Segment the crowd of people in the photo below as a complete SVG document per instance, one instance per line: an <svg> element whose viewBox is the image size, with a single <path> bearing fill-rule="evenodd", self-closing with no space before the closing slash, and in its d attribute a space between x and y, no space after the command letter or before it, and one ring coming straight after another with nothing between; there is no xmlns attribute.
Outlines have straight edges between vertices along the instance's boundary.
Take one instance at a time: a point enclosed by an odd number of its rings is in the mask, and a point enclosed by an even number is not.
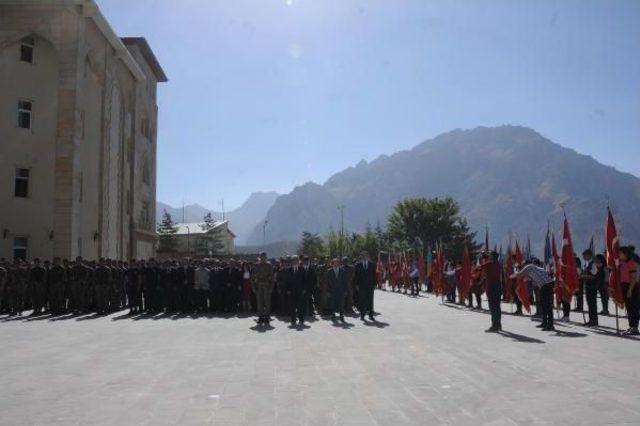
<svg viewBox="0 0 640 426"><path fill-rule="evenodd" d="M129 314L216 314L257 313L259 324L270 324L272 313L290 318L292 324L304 324L305 320L318 314L331 315L332 320L344 322L344 313L359 313L361 318L374 321L373 300L376 283L376 269L367 252L354 260L344 258L312 260L307 257L290 256L269 262L263 252L255 262L228 260L213 258L156 261L152 259L127 262L102 259L96 262L86 261L79 257L73 262L56 258L51 262L35 259L30 263L20 260L11 262L0 258L0 314L19 317L26 311L31 311L29 315L107 314L129 308Z"/></svg>
<svg viewBox="0 0 640 426"><path fill-rule="evenodd" d="M503 259L496 251L484 252L477 260L471 271L470 289L462 290L461 265L450 261L445 265L444 282L441 294L448 302L467 306L472 309L482 309L482 295L486 295L492 318L491 327L486 331L493 332L502 331L501 316L503 302L511 302L515 307L514 315L523 315L523 306L531 305L536 310L531 317L542 319L538 327L546 331L555 330L553 313L554 303L562 312L561 322L569 322L571 311L586 314L585 326L599 327L599 316L611 316L609 308L612 290L609 285L610 272L604 254L594 254L592 249L585 249L581 258L575 256L576 274L580 284L573 294L562 294L564 288L557 275L554 262L545 263L535 257L522 261L517 260L513 254L509 260ZM624 335L640 335L638 328L640 316L640 260L633 246L620 247L620 261L617 268L624 307L626 311L629 326ZM522 278L524 292L518 290ZM598 296L602 308L598 309ZM512 263L513 268L504 267ZM575 301L575 308L571 306Z"/></svg>
<svg viewBox="0 0 640 426"><path fill-rule="evenodd" d="M256 314L258 324L269 325L272 314L288 318L295 325L317 315L330 315L332 320L344 322L344 313L359 314L362 320L375 321L373 305L375 288L419 296L422 289L440 295L449 302L467 306L472 309L481 309L484 293L492 318L490 332L501 331L502 302L514 302L515 315L523 315L523 308L535 307L534 317L540 317L542 330L554 330L553 308L554 300L563 313L561 321L569 321L571 301L575 300L574 312L583 312L585 296L588 316L587 326L599 326L599 315L609 315L609 271L604 255L587 250L575 261L580 284L576 292L568 297L560 297L561 288L552 263L544 264L535 257L519 262L515 258L505 261L515 266L507 271L504 258L494 251L481 253L470 272L470 288L463 289L463 267L450 261L445 264L440 289L432 272L425 275L419 257L410 257L400 262L389 255L383 262L380 255L374 264L368 253L363 252L358 259L338 258L311 259L305 256L289 256L268 262L264 252L253 262L211 258L156 261L152 259L127 262L104 259L94 262L78 258L72 262L56 258L51 262L35 259L31 262L0 260L0 314L19 317L27 310L31 315L106 314L129 308L129 314ZM620 247L619 277L629 324L626 334L637 335L640 308L639 259L633 246ZM527 291L520 291L521 279ZM598 295L603 309L598 311Z"/></svg>

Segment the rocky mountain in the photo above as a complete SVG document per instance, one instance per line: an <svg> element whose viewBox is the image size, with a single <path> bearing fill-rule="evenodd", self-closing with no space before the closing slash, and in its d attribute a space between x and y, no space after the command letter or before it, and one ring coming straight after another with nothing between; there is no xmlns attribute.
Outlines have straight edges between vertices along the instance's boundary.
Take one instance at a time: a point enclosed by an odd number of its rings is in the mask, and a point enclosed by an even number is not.
<svg viewBox="0 0 640 426"><path fill-rule="evenodd" d="M244 245L249 235L253 230L265 217L268 211L273 205L279 194L275 192L254 192L249 197L240 207L225 213L225 219L230 220L230 228L236 235L236 245ZM198 204L193 204L184 206L184 222L196 222L201 221L206 213L211 212L214 219L218 220L222 220L222 213L208 209ZM172 215L175 222L183 222L183 211L182 207L173 207L164 203L158 202L156 210L156 222L159 223L165 210Z"/></svg>
<svg viewBox="0 0 640 426"><path fill-rule="evenodd" d="M157 202L156 207L156 224L161 222L164 211L168 212L171 216L174 222L196 222L201 221L205 214L209 212L210 210L198 204L184 205L184 221L183 218L183 207L173 207L168 204L160 202Z"/></svg>
<svg viewBox="0 0 640 426"><path fill-rule="evenodd" d="M323 184L307 183L278 198L268 212L267 241L297 240L303 231L324 233L331 228L340 229L340 213L337 206L344 205L345 225L351 231L361 231L367 222L373 225L378 221L384 224L393 204L406 197L438 197L451 196L458 201L472 228L483 235L485 226L489 226L492 244L506 244L509 233L523 241L530 232L534 250L540 251L548 220L555 231L560 231L564 205L570 220L577 249L583 248L594 234L597 247L601 248L606 205L609 198L624 241L640 241L640 179L599 163L591 157L583 155L552 142L529 128L514 126L502 126L493 128L481 127L469 130L454 130L422 143L409 150L378 158L370 163L364 161L334 175ZM256 227L247 241L254 244L262 243L262 227Z"/></svg>

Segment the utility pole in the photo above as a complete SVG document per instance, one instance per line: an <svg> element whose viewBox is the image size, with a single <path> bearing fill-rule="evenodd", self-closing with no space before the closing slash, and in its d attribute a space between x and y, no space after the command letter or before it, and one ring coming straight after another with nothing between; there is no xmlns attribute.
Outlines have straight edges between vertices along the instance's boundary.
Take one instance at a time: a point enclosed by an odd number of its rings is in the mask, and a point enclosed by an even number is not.
<svg viewBox="0 0 640 426"><path fill-rule="evenodd" d="M341 224L340 239L339 250L340 258L342 258L343 254L344 229L344 211L346 207L346 206L341 204L337 206L338 210L340 211L341 219Z"/></svg>
<svg viewBox="0 0 640 426"><path fill-rule="evenodd" d="M269 222L267 221L269 220L265 220L263 224L263 252L266 248L266 228Z"/></svg>
<svg viewBox="0 0 640 426"><path fill-rule="evenodd" d="M224 203L224 199L222 199L221 201L220 199L220 203L222 212L222 221L225 221L225 212Z"/></svg>

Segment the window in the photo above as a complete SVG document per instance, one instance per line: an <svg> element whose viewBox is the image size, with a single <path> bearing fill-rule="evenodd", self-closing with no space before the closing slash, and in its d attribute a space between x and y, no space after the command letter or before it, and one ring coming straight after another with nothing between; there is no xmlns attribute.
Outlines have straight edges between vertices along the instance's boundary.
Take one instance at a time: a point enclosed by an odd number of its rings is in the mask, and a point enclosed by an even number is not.
<svg viewBox="0 0 640 426"><path fill-rule="evenodd" d="M34 49L35 41L33 37L24 37L21 41L20 55L20 59L22 62L33 63Z"/></svg>
<svg viewBox="0 0 640 426"><path fill-rule="evenodd" d="M32 101L20 100L18 102L18 127L25 129L31 129L32 121Z"/></svg>
<svg viewBox="0 0 640 426"><path fill-rule="evenodd" d="M20 198L25 198L29 196L29 186L30 170L25 168L17 168L16 171L15 177L14 196Z"/></svg>
<svg viewBox="0 0 640 426"><path fill-rule="evenodd" d="M13 256L14 260L26 260L27 256L28 246L28 238L23 236L15 236L13 242Z"/></svg>

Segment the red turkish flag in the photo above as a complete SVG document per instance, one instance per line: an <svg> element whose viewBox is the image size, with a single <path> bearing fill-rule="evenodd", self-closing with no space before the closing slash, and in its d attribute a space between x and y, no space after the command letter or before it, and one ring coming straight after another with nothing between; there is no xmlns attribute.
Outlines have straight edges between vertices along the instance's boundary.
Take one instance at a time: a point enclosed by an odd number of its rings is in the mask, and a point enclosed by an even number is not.
<svg viewBox="0 0 640 426"><path fill-rule="evenodd" d="M426 276L427 270L423 253L421 251L420 255L419 253L418 262L419 283L422 284L426 281Z"/></svg>
<svg viewBox="0 0 640 426"><path fill-rule="evenodd" d="M436 295L445 295L444 272L444 256L442 252L442 248L438 246L436 257L434 264L434 291Z"/></svg>
<svg viewBox="0 0 640 426"><path fill-rule="evenodd" d="M489 230L488 225L485 230L485 252L487 252L487 254L490 250L489 235Z"/></svg>
<svg viewBox="0 0 640 426"><path fill-rule="evenodd" d="M505 278L504 289L504 300L507 302L511 302L513 298L512 290L511 285L511 279L510 277L513 273L513 264L511 246L507 250L506 258L504 266L504 274Z"/></svg>
<svg viewBox="0 0 640 426"><path fill-rule="evenodd" d="M562 265L560 257L558 253L554 234L551 238L552 248L552 255L554 266L555 284L556 304L559 306L562 300L570 304L571 299L571 295L567 292L563 282L561 273L562 269Z"/></svg>
<svg viewBox="0 0 640 426"><path fill-rule="evenodd" d="M622 309L624 306L624 297L620 281L619 268L619 240L614 219L611 210L607 207L607 217L605 230L606 250L606 256L607 266L610 272L609 277L609 286L611 297L616 305Z"/></svg>
<svg viewBox="0 0 640 426"><path fill-rule="evenodd" d="M471 273L472 267L468 247L466 243L463 252L460 273L460 293L459 297L461 302L468 299L469 294L471 286Z"/></svg>
<svg viewBox="0 0 640 426"><path fill-rule="evenodd" d="M571 237L568 220L565 215L563 235L562 258L561 278L565 288L570 298L579 288L579 276L578 274L576 260Z"/></svg>
<svg viewBox="0 0 640 426"><path fill-rule="evenodd" d="M531 304L529 292L524 277L518 277L516 281L516 294L521 302L524 309L529 313ZM522 267L523 261L522 253L521 252L518 241L516 241L514 259L516 264L519 268Z"/></svg>
<svg viewBox="0 0 640 426"><path fill-rule="evenodd" d="M376 277L379 288L381 286L384 279L385 279L384 268L382 260L380 253L379 253L376 265Z"/></svg>

